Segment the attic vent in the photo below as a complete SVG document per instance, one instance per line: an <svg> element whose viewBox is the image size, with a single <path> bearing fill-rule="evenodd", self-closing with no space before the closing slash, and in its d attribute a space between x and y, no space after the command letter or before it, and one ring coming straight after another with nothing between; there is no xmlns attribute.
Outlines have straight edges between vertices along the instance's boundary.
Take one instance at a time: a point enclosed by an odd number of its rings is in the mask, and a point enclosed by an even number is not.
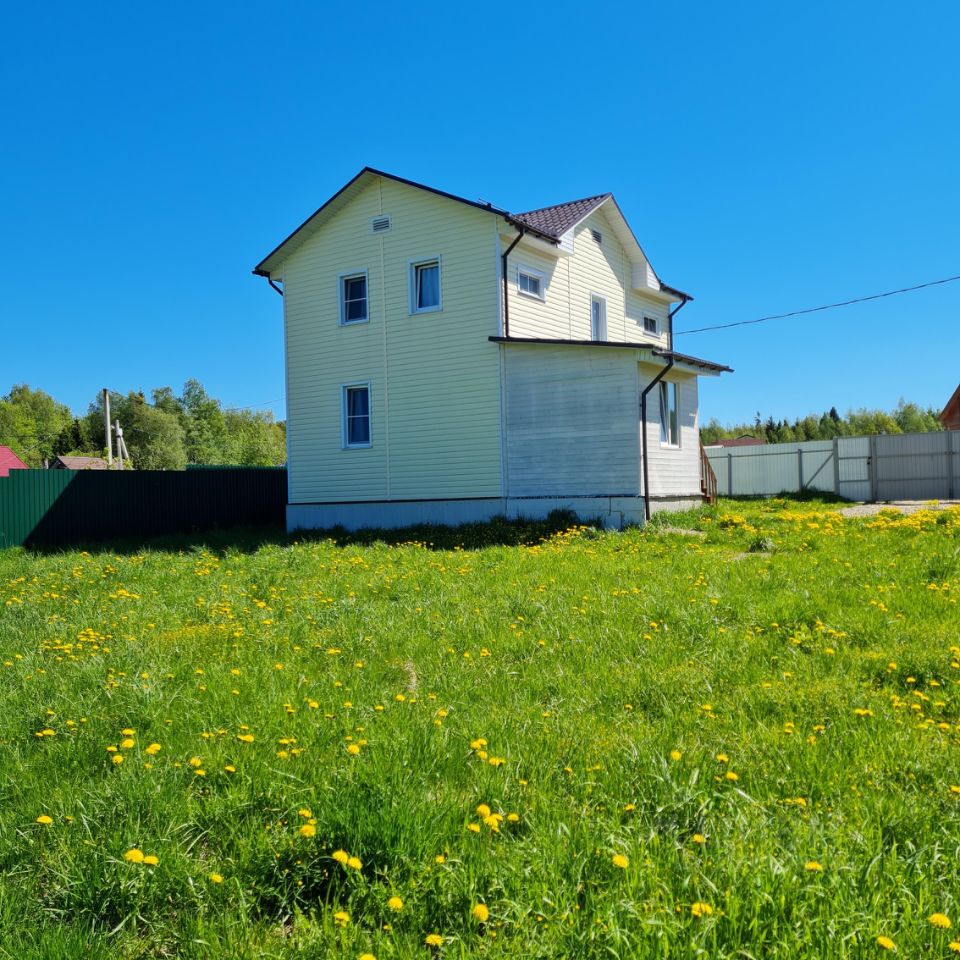
<svg viewBox="0 0 960 960"><path fill-rule="evenodd" d="M371 219L371 233L381 233L389 231L392 225L391 215L382 215Z"/></svg>
<svg viewBox="0 0 960 960"><path fill-rule="evenodd" d="M591 228L591 234L593 239L596 243L601 244L602 242L602 235L600 231Z"/></svg>

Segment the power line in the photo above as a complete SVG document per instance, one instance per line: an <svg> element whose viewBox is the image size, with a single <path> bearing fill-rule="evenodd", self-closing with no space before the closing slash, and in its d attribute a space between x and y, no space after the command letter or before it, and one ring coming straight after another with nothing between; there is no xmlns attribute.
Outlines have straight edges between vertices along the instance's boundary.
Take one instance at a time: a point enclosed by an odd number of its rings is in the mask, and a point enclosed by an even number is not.
<svg viewBox="0 0 960 960"><path fill-rule="evenodd" d="M746 325L758 324L767 321L786 318L823 311L911 292L960 280L960 275L950 277L881 293L805 309L749 320L709 326L679 331L675 331L674 335L693 333L724 329Z"/></svg>
<svg viewBox="0 0 960 960"><path fill-rule="evenodd" d="M233 406L224 408L224 412L236 412L244 410L262 408L286 401L284 396L272 400L256 404L250 404L242 406Z"/></svg>

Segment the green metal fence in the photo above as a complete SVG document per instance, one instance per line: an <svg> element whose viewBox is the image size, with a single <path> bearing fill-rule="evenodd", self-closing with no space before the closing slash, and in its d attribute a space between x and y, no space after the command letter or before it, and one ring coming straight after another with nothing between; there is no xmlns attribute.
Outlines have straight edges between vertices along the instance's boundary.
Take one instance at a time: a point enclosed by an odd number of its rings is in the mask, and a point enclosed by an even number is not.
<svg viewBox="0 0 960 960"><path fill-rule="evenodd" d="M287 474L284 468L227 468L178 472L148 471L101 471L11 470L8 476L0 479L0 547L21 545L65 546L108 539L149 537L247 525L283 524L287 494Z"/></svg>

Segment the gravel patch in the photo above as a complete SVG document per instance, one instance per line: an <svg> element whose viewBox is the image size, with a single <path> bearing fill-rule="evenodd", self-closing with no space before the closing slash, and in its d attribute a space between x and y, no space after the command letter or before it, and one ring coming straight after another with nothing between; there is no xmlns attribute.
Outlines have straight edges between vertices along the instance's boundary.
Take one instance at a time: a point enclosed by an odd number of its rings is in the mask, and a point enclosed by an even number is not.
<svg viewBox="0 0 960 960"><path fill-rule="evenodd" d="M842 516L852 518L872 516L877 514L884 510L896 510L903 514L911 514L921 510L941 510L960 506L960 501L950 500L932 501L896 501L881 503L860 503L843 508L838 511Z"/></svg>

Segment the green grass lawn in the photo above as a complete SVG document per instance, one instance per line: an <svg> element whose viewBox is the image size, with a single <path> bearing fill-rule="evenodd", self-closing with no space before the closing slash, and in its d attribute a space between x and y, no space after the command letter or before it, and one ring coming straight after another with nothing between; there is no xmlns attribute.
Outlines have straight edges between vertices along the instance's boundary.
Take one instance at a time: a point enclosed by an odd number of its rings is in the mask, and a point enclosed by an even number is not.
<svg viewBox="0 0 960 960"><path fill-rule="evenodd" d="M437 544L327 541L38 555L9 549L0 560L0 956L21 958L141 957L575 957L807 957L950 956L960 929L960 510L845 521L830 504L730 503L622 533L495 525L436 536Z"/></svg>

